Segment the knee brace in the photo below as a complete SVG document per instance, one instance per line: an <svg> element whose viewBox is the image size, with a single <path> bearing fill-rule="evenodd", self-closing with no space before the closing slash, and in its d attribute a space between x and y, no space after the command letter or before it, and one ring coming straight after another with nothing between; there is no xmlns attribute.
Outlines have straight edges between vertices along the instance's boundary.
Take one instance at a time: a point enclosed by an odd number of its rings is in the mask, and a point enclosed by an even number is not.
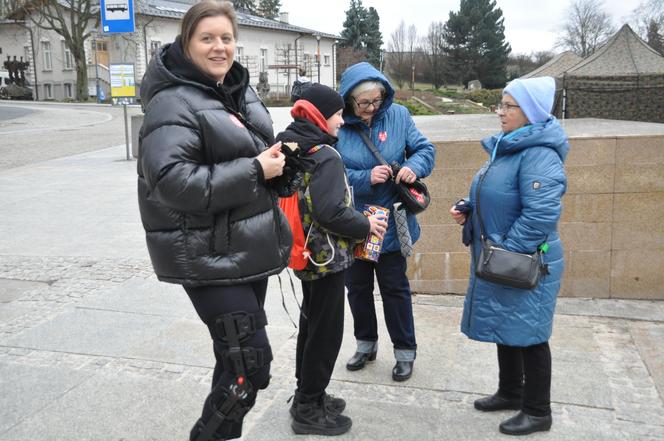
<svg viewBox="0 0 664 441"><path fill-rule="evenodd" d="M221 315L215 319L210 327L214 342L216 352L222 356L218 361L222 366L224 372L206 400L206 405L211 406L211 415L208 421L199 420L193 430L191 439L197 441L209 441L218 439L216 433L224 422L235 423L242 421L243 417L254 405L257 389L265 388L269 379L257 385L253 385L250 377L263 367L268 365L272 359L272 354L269 346L258 348L242 345L260 329L264 328L267 323L266 313L262 310L255 313L238 312Z"/></svg>
<svg viewBox="0 0 664 441"><path fill-rule="evenodd" d="M249 377L263 367L269 364L272 359L272 354L269 346L258 348L247 346L246 342L259 330L264 328L267 324L267 319L263 309L254 313L236 312L222 315L216 318L211 327L216 352L221 355L219 362L222 364L223 371L232 372L238 376Z"/></svg>

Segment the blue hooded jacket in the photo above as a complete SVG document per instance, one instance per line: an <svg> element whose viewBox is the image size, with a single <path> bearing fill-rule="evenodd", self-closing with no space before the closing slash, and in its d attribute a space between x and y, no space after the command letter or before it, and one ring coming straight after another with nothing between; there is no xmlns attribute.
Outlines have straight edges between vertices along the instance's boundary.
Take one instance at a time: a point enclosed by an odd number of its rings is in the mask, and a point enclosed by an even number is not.
<svg viewBox="0 0 664 441"><path fill-rule="evenodd" d="M529 125L504 136L500 134L484 139L481 144L493 159L488 160L473 179L469 200L473 210L470 281L465 301L461 325L462 332L472 339L520 347L546 342L551 337L554 311L563 271L563 250L556 226L561 214L561 199L566 190L567 180L563 164L569 149L567 138L558 121L552 117L546 122ZM538 286L530 291L492 283L476 277L474 263L480 251L480 229L476 202L477 184L484 174L480 194L480 205L485 234L493 241L507 250L532 253L546 240L550 249L542 256L551 274L543 276Z"/></svg>
<svg viewBox="0 0 664 441"><path fill-rule="evenodd" d="M372 186L370 180L371 170L380 164L363 141L357 130L362 130L367 134L388 163L396 162L411 169L420 178L428 176L434 168L435 148L417 128L408 110L403 106L393 103L394 90L384 75L368 63L362 62L349 67L342 75L340 85L340 94L348 104L352 90L363 81L377 81L382 83L386 92L383 103L374 116L369 127L347 107L344 111L345 124L339 131L339 140L336 146L344 161L350 184L353 190L355 209L362 210L364 204L380 205L392 211L394 203L398 201L396 186L392 180L385 183ZM393 216L390 215L382 249L383 253L399 251L400 247ZM408 224L413 244L419 238L420 230L415 215L408 213Z"/></svg>

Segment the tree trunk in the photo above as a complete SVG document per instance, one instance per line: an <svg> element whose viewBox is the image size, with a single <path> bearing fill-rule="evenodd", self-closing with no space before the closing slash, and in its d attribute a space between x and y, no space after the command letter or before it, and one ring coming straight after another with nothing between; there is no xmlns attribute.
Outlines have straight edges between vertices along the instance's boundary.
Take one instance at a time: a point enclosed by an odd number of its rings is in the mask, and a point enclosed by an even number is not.
<svg viewBox="0 0 664 441"><path fill-rule="evenodd" d="M76 97L77 101L88 101L89 97L88 86L87 66L84 48L82 45L71 51L75 61L77 74L76 91Z"/></svg>

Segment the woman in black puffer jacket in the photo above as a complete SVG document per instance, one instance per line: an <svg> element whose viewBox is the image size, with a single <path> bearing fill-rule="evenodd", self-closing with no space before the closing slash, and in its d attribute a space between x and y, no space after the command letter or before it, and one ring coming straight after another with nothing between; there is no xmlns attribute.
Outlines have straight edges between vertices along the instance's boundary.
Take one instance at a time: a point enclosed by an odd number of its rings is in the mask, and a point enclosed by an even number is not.
<svg viewBox="0 0 664 441"><path fill-rule="evenodd" d="M278 273L287 265L292 241L288 225L278 206L273 180L283 172L284 157L274 140L271 117L249 84L248 71L233 60L237 30L235 13L230 2L207 1L193 6L183 18L181 33L172 44L164 46L151 62L142 82L141 95L145 116L140 135L140 157L138 167L138 194L140 211L153 267L160 280L183 285L201 319L206 323L213 339L216 362L211 393L206 400L201 417L191 431L190 440L232 439L241 436L243 415L253 406L257 390L267 387L272 356L265 330L266 320L263 308L268 276ZM213 417L215 409L225 416L221 419Z"/></svg>

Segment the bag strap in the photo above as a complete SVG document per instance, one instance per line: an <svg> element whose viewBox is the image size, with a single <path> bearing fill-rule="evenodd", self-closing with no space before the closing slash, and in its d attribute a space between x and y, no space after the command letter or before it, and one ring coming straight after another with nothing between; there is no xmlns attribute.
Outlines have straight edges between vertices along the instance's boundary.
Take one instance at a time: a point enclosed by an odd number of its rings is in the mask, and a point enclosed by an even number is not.
<svg viewBox="0 0 664 441"><path fill-rule="evenodd" d="M372 141L366 133L360 128L356 127L355 129L374 156L382 165L386 165L391 168L391 167L380 153Z"/></svg>

